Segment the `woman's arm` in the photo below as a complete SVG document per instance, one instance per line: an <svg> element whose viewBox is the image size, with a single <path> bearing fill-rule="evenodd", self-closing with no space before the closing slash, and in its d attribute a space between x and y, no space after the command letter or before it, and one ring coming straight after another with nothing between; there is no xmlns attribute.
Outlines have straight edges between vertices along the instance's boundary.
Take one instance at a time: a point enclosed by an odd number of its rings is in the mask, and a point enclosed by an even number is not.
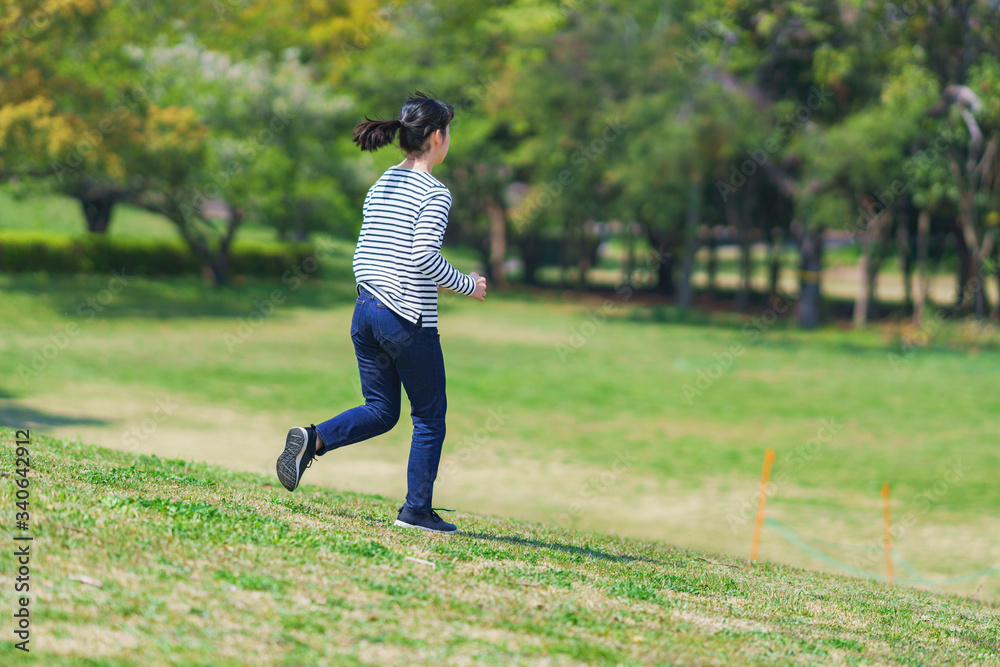
<svg viewBox="0 0 1000 667"><path fill-rule="evenodd" d="M415 268L439 285L464 295L473 295L477 287L476 279L459 271L446 260L440 253L452 200L450 193L446 189L436 188L429 193L421 205L414 226L414 238L411 255L411 259Z"/></svg>

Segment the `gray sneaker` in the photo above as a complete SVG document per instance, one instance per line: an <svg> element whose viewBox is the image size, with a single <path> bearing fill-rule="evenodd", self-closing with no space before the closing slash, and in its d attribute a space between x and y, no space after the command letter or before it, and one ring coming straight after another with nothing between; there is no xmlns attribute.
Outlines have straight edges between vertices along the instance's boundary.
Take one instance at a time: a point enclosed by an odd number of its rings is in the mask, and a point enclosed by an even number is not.
<svg viewBox="0 0 1000 667"><path fill-rule="evenodd" d="M400 509L394 525L404 527L415 528L420 530L450 534L457 532L457 527L453 524L443 521L434 509L425 514L421 513L415 513L403 506Z"/></svg>
<svg viewBox="0 0 1000 667"><path fill-rule="evenodd" d="M277 460L276 465L277 476L282 485L291 492L297 488L305 470L310 467L315 456L317 437L314 424L309 427L294 427L288 432L284 450Z"/></svg>

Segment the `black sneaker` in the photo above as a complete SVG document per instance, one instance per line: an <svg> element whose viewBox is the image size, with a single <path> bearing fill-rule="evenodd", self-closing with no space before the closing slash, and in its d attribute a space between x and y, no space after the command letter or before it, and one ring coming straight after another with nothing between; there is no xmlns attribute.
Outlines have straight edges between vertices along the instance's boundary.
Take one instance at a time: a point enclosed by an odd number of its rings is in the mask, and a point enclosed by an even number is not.
<svg viewBox="0 0 1000 667"><path fill-rule="evenodd" d="M284 450L277 460L276 465L277 478L290 493L296 489L305 470L310 467L315 456L317 436L314 424L309 427L294 427L288 432Z"/></svg>
<svg viewBox="0 0 1000 667"><path fill-rule="evenodd" d="M455 533L457 529L456 525L443 521L433 508L429 513L423 514L412 512L403 505L400 509L394 525L399 526L413 528L430 532L449 533Z"/></svg>

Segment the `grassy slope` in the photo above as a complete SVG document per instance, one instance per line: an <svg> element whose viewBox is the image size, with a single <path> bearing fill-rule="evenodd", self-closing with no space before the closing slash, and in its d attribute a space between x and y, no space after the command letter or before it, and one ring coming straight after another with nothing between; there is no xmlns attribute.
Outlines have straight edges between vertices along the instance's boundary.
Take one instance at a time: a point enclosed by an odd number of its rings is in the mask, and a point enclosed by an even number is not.
<svg viewBox="0 0 1000 667"><path fill-rule="evenodd" d="M769 445L778 453L775 476L786 476L769 502L769 515L797 531L843 545L821 548L848 564L858 556L858 545L881 544L881 485L892 483L894 516L916 521L894 542L899 553L931 580L970 575L1000 563L997 469L997 337L965 340L965 325L944 328L897 373L887 355L900 350L894 331L843 332L832 328L807 333L777 325L751 346L736 316L679 316L674 310L626 303L563 361L555 346L570 344L596 306L547 296L495 293L486 305L458 297L442 305L442 339L449 366L449 437L439 489L440 503L546 523L557 522L570 511L575 526L746 554L763 452ZM141 443L140 452L220 463L253 473L268 470L290 423L326 418L358 401L357 371L348 336L353 283L343 280L313 281L294 293L244 343L229 351L224 338L280 283L257 282L216 291L195 280L134 281L92 322L75 315L79 303L108 285L105 276L58 277L0 276L0 424L32 424L49 433L125 449L124 433L150 419L159 400L170 399L178 408ZM314 482L395 496L402 479L411 433L405 420L392 433L324 460ZM21 382L17 370L71 322L82 331L37 377ZM736 341L747 345L746 354L689 405L682 394ZM767 528L763 556L805 567L827 567ZM998 597L1000 580L995 574L948 584L946 590ZM814 451L808 446L824 418L843 425L835 437ZM474 440L495 409L507 420L481 444ZM964 468L958 483L945 483L947 466L960 461ZM877 549L862 567L878 576L884 568ZM615 463L624 453L632 456L632 467L616 477Z"/></svg>
<svg viewBox="0 0 1000 667"><path fill-rule="evenodd" d="M387 499L307 485L291 496L266 476L236 473L219 467L134 455L35 436L32 441L33 619L33 656L49 664L672 664L999 664L998 608L960 598L766 564L756 565L655 543L616 538L468 514L454 515L462 530L456 537L417 534L388 527L396 505ZM5 472L13 468L13 432L0 428ZM5 611L12 607L7 555L4 564ZM2 507L13 508L12 484L2 485ZM5 640L0 656L7 663L15 652ZM101 587L73 580L76 574L97 579ZM405 557L434 562L433 568Z"/></svg>

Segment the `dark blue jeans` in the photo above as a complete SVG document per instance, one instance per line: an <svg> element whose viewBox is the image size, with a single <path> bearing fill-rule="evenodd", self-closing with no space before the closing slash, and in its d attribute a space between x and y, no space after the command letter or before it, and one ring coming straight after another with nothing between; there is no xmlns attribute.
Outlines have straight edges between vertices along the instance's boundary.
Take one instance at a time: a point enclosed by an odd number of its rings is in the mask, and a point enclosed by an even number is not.
<svg viewBox="0 0 1000 667"><path fill-rule="evenodd" d="M401 403L401 384L411 404L411 415L414 426L407 475L408 489L405 506L413 512L426 513L432 509L433 484L436 478L445 434L446 399L444 362L437 328L424 328L401 317L363 288L356 302L351 331L360 373L361 386L365 403L318 425L317 430L324 443L323 453L371 438L391 430L398 421Z"/></svg>

